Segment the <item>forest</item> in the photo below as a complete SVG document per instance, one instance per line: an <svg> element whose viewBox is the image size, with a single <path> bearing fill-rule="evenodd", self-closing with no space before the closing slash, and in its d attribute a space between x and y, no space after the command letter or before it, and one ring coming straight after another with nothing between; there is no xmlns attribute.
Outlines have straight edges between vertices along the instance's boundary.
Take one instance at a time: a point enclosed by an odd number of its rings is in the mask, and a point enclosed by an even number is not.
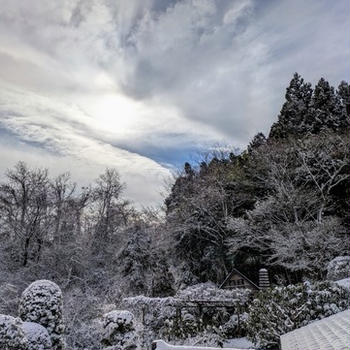
<svg viewBox="0 0 350 350"><path fill-rule="evenodd" d="M136 209L123 195L124 185L112 163L91 185L83 187L73 181L68 172L52 178L48 169L32 167L21 161L3 175L0 185L0 233L1 237L0 314L16 316L22 291L35 280L51 280L62 288L67 349L98 349L104 346L100 341L98 319L124 302L134 306L140 302L151 303L158 299L177 300L187 293L203 293L205 285L219 298L226 292L218 288L234 267L243 272L253 281L257 281L259 268L267 268L271 284L280 290L289 285L301 290L307 282L312 293L332 287L323 285L329 273L327 266L336 257L350 255L349 225L350 221L350 85L343 80L336 89L322 77L314 87L295 72L286 90L284 103L268 135L258 133L241 153L218 150L208 153L195 163L186 162L182 170L177 173L161 209ZM227 330L227 338L247 335L262 348L273 348L277 343L263 334L258 340L250 333L259 334L264 321L250 317L244 330ZM225 332L214 327L199 331L192 324L185 327L186 332L179 331L169 339L202 335L214 342L222 341ZM166 320L157 315L161 323L153 327L152 339L165 335ZM336 303L338 311L345 308L347 299L341 295ZM235 298L246 304L245 296L236 290ZM165 315L169 311L159 311L158 303L153 310Z"/></svg>

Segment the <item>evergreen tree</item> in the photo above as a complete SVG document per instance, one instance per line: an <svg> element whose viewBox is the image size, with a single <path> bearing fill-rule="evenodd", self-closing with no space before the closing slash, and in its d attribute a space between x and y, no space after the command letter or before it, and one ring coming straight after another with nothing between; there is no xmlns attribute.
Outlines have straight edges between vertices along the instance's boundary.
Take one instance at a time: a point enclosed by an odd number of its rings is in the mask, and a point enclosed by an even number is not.
<svg viewBox="0 0 350 350"><path fill-rule="evenodd" d="M253 151L253 150L258 148L266 143L266 138L264 134L260 132L254 136L252 140L249 144L248 147L248 151L249 153Z"/></svg>
<svg viewBox="0 0 350 350"><path fill-rule="evenodd" d="M275 139L285 138L290 135L297 135L309 131L305 124L305 119L307 119L312 98L312 89L310 83L305 83L303 78L297 73L295 73L286 91L286 96L285 94L286 101L282 108L277 122L272 125L269 137Z"/></svg>
<svg viewBox="0 0 350 350"><path fill-rule="evenodd" d="M344 81L342 81L339 86L337 92L337 93L341 106L340 122L340 126L342 130L348 129L350 125L350 87L348 83Z"/></svg>
<svg viewBox="0 0 350 350"><path fill-rule="evenodd" d="M323 78L321 78L315 87L314 92L312 99L312 108L311 112L307 115L312 117L306 120L307 125L310 131L315 134L320 132L323 129L328 128L334 131L338 130L340 128L341 110L341 106L339 98L336 94L334 88Z"/></svg>

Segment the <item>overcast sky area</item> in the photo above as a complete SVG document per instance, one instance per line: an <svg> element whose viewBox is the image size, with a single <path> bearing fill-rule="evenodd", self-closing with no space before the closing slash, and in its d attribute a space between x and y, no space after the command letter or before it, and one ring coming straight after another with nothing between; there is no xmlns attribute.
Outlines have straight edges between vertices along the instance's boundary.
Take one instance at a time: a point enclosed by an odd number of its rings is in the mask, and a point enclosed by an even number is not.
<svg viewBox="0 0 350 350"><path fill-rule="evenodd" d="M69 170L75 180L85 184L91 181L108 166L117 168L128 187L124 195L139 205L155 205L161 203L161 192L166 179L172 170L197 153L218 144L244 148L258 131L266 133L276 119L284 98L285 89L295 71L314 84L322 75L336 87L342 79L349 81L350 65L350 47L349 42L350 14L349 0L254 0L59 0L0 0L0 173L21 160L34 167L48 167L52 175Z"/></svg>

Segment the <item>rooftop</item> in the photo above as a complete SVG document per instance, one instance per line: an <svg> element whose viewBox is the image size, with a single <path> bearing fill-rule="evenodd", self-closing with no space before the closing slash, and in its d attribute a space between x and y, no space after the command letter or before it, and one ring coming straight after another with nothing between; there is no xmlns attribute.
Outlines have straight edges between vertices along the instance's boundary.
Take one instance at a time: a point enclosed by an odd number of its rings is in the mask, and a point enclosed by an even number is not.
<svg viewBox="0 0 350 350"><path fill-rule="evenodd" d="M349 350L350 346L350 308L349 310L344 311L318 321L317 321L288 333L281 336L281 344L282 350Z"/></svg>

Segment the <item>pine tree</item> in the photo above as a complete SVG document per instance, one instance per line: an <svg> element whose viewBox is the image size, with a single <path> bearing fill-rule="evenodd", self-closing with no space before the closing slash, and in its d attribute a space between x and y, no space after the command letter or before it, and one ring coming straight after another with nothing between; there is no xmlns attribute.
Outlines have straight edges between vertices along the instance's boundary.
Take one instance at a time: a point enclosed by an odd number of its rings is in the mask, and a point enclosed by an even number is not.
<svg viewBox="0 0 350 350"><path fill-rule="evenodd" d="M340 125L341 129L344 130L348 129L350 125L350 87L348 83L344 81L342 81L339 86L337 92L338 97L341 104Z"/></svg>
<svg viewBox="0 0 350 350"><path fill-rule="evenodd" d="M265 144L266 142L266 138L264 134L260 132L255 135L250 143L249 142L248 148L248 152L250 152Z"/></svg>
<svg viewBox="0 0 350 350"><path fill-rule="evenodd" d="M307 121L308 126L311 132L315 134L320 132L323 129L328 128L334 131L338 130L340 128L341 110L341 104L338 95L336 95L334 88L323 78L321 78L315 87L314 92L312 99L312 109L310 114L311 118Z"/></svg>
<svg viewBox="0 0 350 350"><path fill-rule="evenodd" d="M286 101L284 104L278 117L278 121L272 125L269 137L275 139L285 138L291 135L297 135L301 133L305 133L309 130L305 126L305 119L307 118L312 98L312 89L310 83L305 83L303 78L297 73L295 73L286 91L286 96L285 94Z"/></svg>

